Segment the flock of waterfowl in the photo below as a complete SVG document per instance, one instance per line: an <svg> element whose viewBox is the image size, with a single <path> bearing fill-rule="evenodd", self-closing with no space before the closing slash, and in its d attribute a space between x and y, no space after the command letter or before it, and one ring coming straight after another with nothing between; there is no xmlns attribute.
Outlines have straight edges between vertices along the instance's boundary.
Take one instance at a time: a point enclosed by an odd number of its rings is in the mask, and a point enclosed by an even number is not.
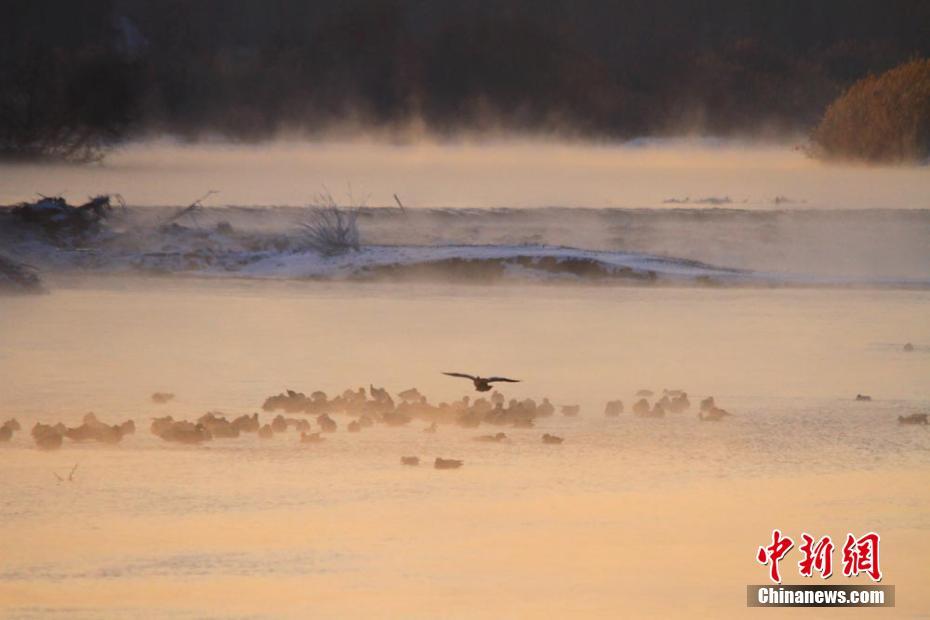
<svg viewBox="0 0 930 620"><path fill-rule="evenodd" d="M38 448L48 450L60 448L64 438L77 442L84 442L93 441L108 444L119 443L125 435L135 433L135 421L127 420L120 424L110 425L99 421L93 413L89 413L84 416L82 423L75 427L68 427L60 422L54 425L48 425L41 423L36 423L32 429L31 434ZM14 419L5 424L14 424L18 429L19 423Z"/></svg>
<svg viewBox="0 0 930 620"><path fill-rule="evenodd" d="M167 442L196 445L213 440L235 438L245 434L254 434L264 441L293 430L303 445L325 441L324 435L337 432L340 425L333 416L348 416L343 428L350 433L358 433L377 424L391 427L406 426L415 420L429 422L422 432L435 433L442 423L470 429L484 425L534 428L536 419L555 415L556 408L547 397L538 402L532 398L507 400L499 391L472 400L468 395L450 403L431 404L415 387L398 393L395 400L387 390L372 385L367 388L348 389L333 399L320 390L307 394L290 390L267 398L261 407L265 412L277 414L270 421L262 422L258 413L227 419L221 412L209 412L192 421L165 416L153 418L150 428L152 434ZM38 449L48 450L60 449L64 440L113 444L120 442L124 436L135 432L135 423L131 420L112 425L101 422L90 412L77 427L68 427L61 423L50 425L37 422L30 433ZM687 412L691 406L688 394L681 390L663 390L660 396L649 390L639 390L630 409L633 415L644 418L656 418ZM700 400L697 417L703 422L721 421L732 414L717 406L713 396ZM444 373L453 376L471 378L478 393L490 391L490 384L497 381L516 382L502 377L483 378L459 373ZM8 442L21 426L14 418L0 425L0 442ZM511 441L504 431L474 437L475 441L485 443L506 443ZM604 416L618 417L626 410L622 400L612 400L606 403ZM897 417L900 424L928 424L928 413ZM437 457L433 463L436 469L453 469L462 466L462 461ZM165 404L174 399L174 394L157 392L151 396L152 403ZM581 413L580 405L562 405L560 411L563 416L574 417ZM541 438L543 445L563 444L564 438L546 432ZM409 455L401 457L401 464L409 466L419 465L420 457ZM872 398L859 394L855 400L864 401Z"/></svg>

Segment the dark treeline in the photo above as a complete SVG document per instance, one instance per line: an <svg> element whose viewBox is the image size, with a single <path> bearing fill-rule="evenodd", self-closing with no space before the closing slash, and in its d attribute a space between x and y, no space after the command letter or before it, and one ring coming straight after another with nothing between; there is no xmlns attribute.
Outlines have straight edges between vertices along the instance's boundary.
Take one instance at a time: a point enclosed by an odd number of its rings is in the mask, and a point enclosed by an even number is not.
<svg viewBox="0 0 930 620"><path fill-rule="evenodd" d="M669 134L691 131L715 134L810 130L829 103L855 80L917 56L930 56L930 3L923 0L626 0L596 2L544 0L376 1L87 0L75 1L3 0L0 25L0 151L16 155L48 154L78 157L130 135L163 132L194 137L208 131L242 139L259 139L285 128L316 130L347 121L387 127L417 119L438 132L479 129L556 130L614 137Z"/></svg>

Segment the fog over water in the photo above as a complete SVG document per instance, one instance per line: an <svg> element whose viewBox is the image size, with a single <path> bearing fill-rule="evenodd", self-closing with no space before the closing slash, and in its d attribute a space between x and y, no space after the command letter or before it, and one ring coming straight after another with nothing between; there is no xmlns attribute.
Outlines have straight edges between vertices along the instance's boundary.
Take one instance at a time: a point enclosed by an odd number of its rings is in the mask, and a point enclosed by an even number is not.
<svg viewBox="0 0 930 620"><path fill-rule="evenodd" d="M0 620L315 619L930 620L930 346L930 0L820 0L816 2L480 0L12 1L0 20ZM749 584L842 588L891 587L894 607L757 611L746 603ZM776 530L791 542L779 565ZM829 549L831 562L804 562ZM880 536L871 558L862 542Z"/></svg>
<svg viewBox="0 0 930 620"><path fill-rule="evenodd" d="M755 553L777 527L794 536L881 532L884 581L898 589L896 613L919 618L930 606L925 580L930 543L930 431L898 419L930 412L930 175L925 168L873 168L818 164L790 146L655 141L627 146L524 142L392 145L369 142L246 146L148 144L126 147L94 166L0 165L0 204L60 193L74 203L103 192L121 193L129 207L112 211L97 234L75 242L6 216L0 231L3 252L39 268L48 294L0 296L0 423L15 415L23 427L0 446L0 613L16 617L541 617L746 618L745 586L767 579ZM477 396L470 384L443 371L509 375L522 382L499 384L506 399L550 397L555 405L580 405L581 414L538 417L530 427L444 423L428 434L426 417L347 432L354 413L333 412L338 428L319 443L304 443L292 428L263 439L252 433L189 445L164 440L149 430L156 415L194 421L209 410L271 422L276 412L261 410L265 398L288 389L335 394L373 385L394 394L415 386L434 404ZM332 258L302 244L300 234L314 196L325 190L349 204L359 204L360 249ZM109 425L133 418L138 430L113 444L64 439L60 450L40 451L29 431L36 422L77 426L89 410ZM685 389L688 409L654 418L630 412L642 390ZM425 279L339 277L397 265L438 267ZM477 260L494 267L510 256L494 285L458 280ZM698 403L709 395L731 415L710 423L698 415ZM781 564L786 583L804 583L793 554ZM653 270L660 275L606 282L605 264L621 275ZM217 190L193 216L173 217L208 190ZM461 470L434 470L435 457L464 460ZM626 411L608 418L605 402L622 398ZM476 436L500 431L507 441L475 441ZM153 391L176 394L167 404L155 404ZM542 442L543 432L565 438L559 446ZM423 459L417 468L399 464L409 454ZM835 575L830 584L871 583ZM294 412L317 430L319 418ZM850 611L850 617L872 617L872 609Z"/></svg>
<svg viewBox="0 0 930 620"><path fill-rule="evenodd" d="M721 618L746 618L745 583L763 583L768 570L755 561L755 550L777 526L794 535L881 531L885 582L899 588L898 613L917 615L930 603L923 584L930 545L926 477L930 461L930 432L895 420L930 407L930 328L927 291L487 287L380 284L54 277L52 295L0 298L0 374L6 379L0 409L25 427L0 449L0 612L17 617L123 617L135 615L261 617L394 617L497 616L503 608L531 616L615 617L618 608L633 617L692 618L697 607ZM265 440L249 434L192 447L165 442L148 432L151 417L168 414L189 420L217 408L230 417L259 411L263 398L287 388L330 393L373 383L393 393L416 386L435 403L474 394L467 382L439 374L444 370L509 373L524 381L502 388L508 398L549 396L557 405L580 404L580 416L541 418L534 428L441 426L436 434L424 433L425 420L346 433L347 415L334 415L340 428L320 444L302 444L293 430ZM108 422L136 419L138 430L115 446L71 441L50 454L34 449L28 430L36 420L76 425L89 409ZM651 420L630 413L636 389L687 389L691 410ZM733 415L720 423L701 422L696 413L698 400L710 394ZM464 459L461 471L437 471L429 464L435 456ZM617 418L604 417L604 402L621 397L628 409ZM474 442L476 435L505 430L508 443ZM178 394L168 405L154 405L148 396L158 389ZM781 563L787 584L804 580L788 560ZM420 455L425 464L403 468L401 455ZM565 445L543 445L543 432L565 437ZM77 463L76 481L58 483L53 474L65 476ZM831 583L867 583L835 577ZM861 391L874 400L855 402Z"/></svg>
<svg viewBox="0 0 930 620"><path fill-rule="evenodd" d="M178 208L206 195L197 224L210 228L226 221L239 231L291 236L290 246L308 214L288 207L305 207L327 191L342 205L370 207L359 221L362 243L367 246L558 246L606 252L635 252L769 273L767 283L789 278L814 278L817 283L924 286L930 283L930 176L926 167L874 167L823 163L810 158L794 144L701 140L651 140L622 144L596 144L539 139L442 142L426 139L395 143L376 141L279 142L260 145L149 143L123 147L95 166L0 165L0 203L13 203L43 195L61 195L76 203L101 193L119 194L133 210L131 221L156 225L171 215L149 207ZM178 240L145 233L138 252L159 253L178 251ZM263 267L262 273L285 277L311 276L315 273L297 268L282 271ZM210 251L229 251L229 243L220 238ZM51 266L30 255L42 268ZM395 193L407 210L399 210Z"/></svg>
<svg viewBox="0 0 930 620"><path fill-rule="evenodd" d="M0 165L0 204L35 198L36 192L79 200L98 193L119 193L132 205L186 205L209 190L219 191L210 203L232 205L305 205L325 187L342 200L349 191L370 206L394 206L393 194L397 193L407 207L678 207L666 200L752 209L785 208L930 208L930 173L923 167L878 167L826 164L809 158L794 143L762 144L705 140L647 140L621 144L597 144L540 139L484 140L441 143L425 139L397 145L381 141L281 142L256 145L148 143L125 146L94 166Z"/></svg>

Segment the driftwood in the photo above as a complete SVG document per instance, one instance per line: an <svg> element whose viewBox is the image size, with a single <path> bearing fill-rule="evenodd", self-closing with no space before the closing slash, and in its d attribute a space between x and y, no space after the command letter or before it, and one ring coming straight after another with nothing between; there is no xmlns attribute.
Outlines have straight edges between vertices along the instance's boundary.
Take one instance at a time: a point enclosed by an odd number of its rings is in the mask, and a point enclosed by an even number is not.
<svg viewBox="0 0 930 620"><path fill-rule="evenodd" d="M79 245L85 241L96 236L105 230L107 221L113 213L113 203L125 209L125 203L120 195L100 195L89 199L85 204L73 206L60 196L46 196L39 194L40 199L33 202L24 202L8 209L9 217L31 232L40 234L56 245L63 246Z"/></svg>
<svg viewBox="0 0 930 620"><path fill-rule="evenodd" d="M173 223L182 217L189 215L195 226L199 227L196 217L196 211L203 207L203 201L215 194L220 193L216 190L209 190L208 192L188 205L167 218L161 225L164 226Z"/></svg>
<svg viewBox="0 0 930 620"><path fill-rule="evenodd" d="M396 193L394 193L393 196L395 201L399 207L402 212L406 215L406 209L405 207Z"/></svg>

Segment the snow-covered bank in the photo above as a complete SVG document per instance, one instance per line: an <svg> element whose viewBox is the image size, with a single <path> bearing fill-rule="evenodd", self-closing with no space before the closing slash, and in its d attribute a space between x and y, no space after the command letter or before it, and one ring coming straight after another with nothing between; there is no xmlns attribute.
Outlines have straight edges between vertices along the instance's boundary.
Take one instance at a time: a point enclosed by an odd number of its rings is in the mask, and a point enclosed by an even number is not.
<svg viewBox="0 0 930 620"><path fill-rule="evenodd" d="M678 282L683 283L751 281L752 273L716 267L693 261L665 258L634 253L604 252L561 247L537 246L369 246L358 252L332 258L322 258L310 251L270 256L251 262L234 271L238 275L246 277L307 278L323 279L388 280L430 279L471 282L492 282L507 280L598 282L611 281L634 283Z"/></svg>
<svg viewBox="0 0 930 620"><path fill-rule="evenodd" d="M930 230L930 211L848 211L840 213L789 211L752 212L735 209L624 210L608 209L429 209L409 210L374 208L358 210L362 248L337 256L323 256L312 246L302 225L310 212L300 208L182 207L105 209L88 225L65 227L57 210L51 219L24 218L13 209L0 209L0 244L8 255L48 273L148 274L277 279L386 280L435 280L476 283L538 282L658 285L930 287L924 232Z"/></svg>

